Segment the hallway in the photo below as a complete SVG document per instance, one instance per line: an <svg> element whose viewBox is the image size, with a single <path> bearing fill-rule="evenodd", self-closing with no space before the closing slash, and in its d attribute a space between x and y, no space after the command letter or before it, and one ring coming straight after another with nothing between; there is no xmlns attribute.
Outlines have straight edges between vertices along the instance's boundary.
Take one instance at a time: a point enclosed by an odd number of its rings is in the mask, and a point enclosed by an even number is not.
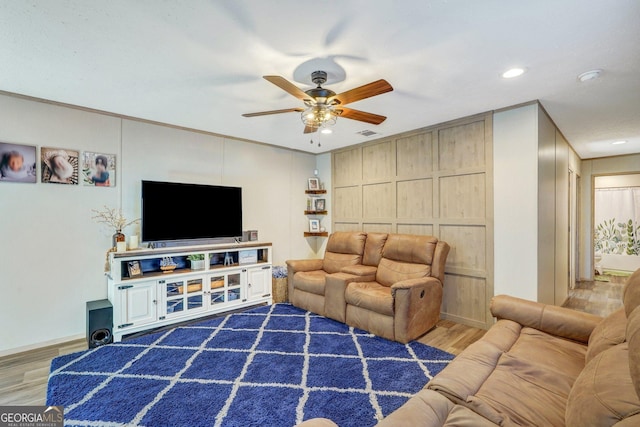
<svg viewBox="0 0 640 427"><path fill-rule="evenodd" d="M622 306L622 297L625 284L628 276L599 275L595 281L577 281L574 289L569 290L569 295L567 300L563 306L605 317Z"/></svg>

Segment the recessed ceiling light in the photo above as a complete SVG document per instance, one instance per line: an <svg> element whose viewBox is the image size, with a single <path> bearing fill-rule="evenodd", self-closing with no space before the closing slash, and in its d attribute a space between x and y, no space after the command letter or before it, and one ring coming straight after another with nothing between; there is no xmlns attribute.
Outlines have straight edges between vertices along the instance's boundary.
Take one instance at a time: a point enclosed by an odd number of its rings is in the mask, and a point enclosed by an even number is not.
<svg viewBox="0 0 640 427"><path fill-rule="evenodd" d="M620 140L612 142L612 145L619 145L627 143L627 141L625 140Z"/></svg>
<svg viewBox="0 0 640 427"><path fill-rule="evenodd" d="M511 68L503 73L502 76L504 78L512 78L517 77L523 74L524 74L525 70L524 68Z"/></svg>
<svg viewBox="0 0 640 427"><path fill-rule="evenodd" d="M591 80L599 78L602 73L602 70L598 69L594 69L596 70L591 70L578 75L577 79L581 82L585 82Z"/></svg>
<svg viewBox="0 0 640 427"><path fill-rule="evenodd" d="M321 133L326 134L331 134L332 132L332 130L328 128L325 128L321 130Z"/></svg>

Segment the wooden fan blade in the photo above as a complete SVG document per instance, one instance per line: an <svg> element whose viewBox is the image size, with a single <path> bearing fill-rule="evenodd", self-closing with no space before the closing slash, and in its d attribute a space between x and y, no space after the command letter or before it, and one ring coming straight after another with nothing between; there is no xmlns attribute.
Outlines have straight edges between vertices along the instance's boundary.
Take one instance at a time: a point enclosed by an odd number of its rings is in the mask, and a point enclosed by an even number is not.
<svg viewBox="0 0 640 427"><path fill-rule="evenodd" d="M336 95L329 100L335 100L339 101L340 105L343 105L357 101L388 92L393 90L393 88L385 79L381 79L374 82L358 87Z"/></svg>
<svg viewBox="0 0 640 427"><path fill-rule="evenodd" d="M284 90L295 97L301 100L313 100L310 96L293 84L284 78L280 76L263 76L263 78Z"/></svg>
<svg viewBox="0 0 640 427"><path fill-rule="evenodd" d="M339 117L342 117L350 119L378 125L379 124L386 120L385 116L375 114L344 107L340 107L335 110L340 112Z"/></svg>
<svg viewBox="0 0 640 427"><path fill-rule="evenodd" d="M317 128L308 126L305 126L304 131L303 133L306 134L311 133L315 133L317 130Z"/></svg>
<svg viewBox="0 0 640 427"><path fill-rule="evenodd" d="M284 113L291 112L301 112L305 110L302 108L290 108L288 109L274 110L261 112L251 113L242 114L242 116L247 117L253 117L267 115Z"/></svg>

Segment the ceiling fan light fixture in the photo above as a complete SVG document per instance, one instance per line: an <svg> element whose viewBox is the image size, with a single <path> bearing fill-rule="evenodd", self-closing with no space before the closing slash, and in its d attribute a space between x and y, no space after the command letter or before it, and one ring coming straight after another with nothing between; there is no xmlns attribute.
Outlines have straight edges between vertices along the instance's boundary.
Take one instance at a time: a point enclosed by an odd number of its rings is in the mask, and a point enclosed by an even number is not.
<svg viewBox="0 0 640 427"><path fill-rule="evenodd" d="M316 105L307 107L302 113L301 116L302 121L306 127L318 129L321 128L325 128L328 126L333 126L337 120L337 114L332 105L322 104L318 104Z"/></svg>
<svg viewBox="0 0 640 427"><path fill-rule="evenodd" d="M524 68L518 67L514 67L502 73L502 77L506 79L508 79L518 77L525 73L526 69Z"/></svg>

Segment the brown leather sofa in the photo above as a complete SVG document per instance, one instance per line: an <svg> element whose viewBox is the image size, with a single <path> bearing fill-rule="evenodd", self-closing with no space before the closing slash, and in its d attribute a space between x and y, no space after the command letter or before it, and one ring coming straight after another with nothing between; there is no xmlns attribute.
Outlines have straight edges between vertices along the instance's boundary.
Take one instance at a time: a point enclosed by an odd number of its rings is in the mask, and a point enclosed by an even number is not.
<svg viewBox="0 0 640 427"><path fill-rule="evenodd" d="M482 339L469 346L419 392L402 406L376 425L380 427L454 426L606 426L627 427L640 425L640 269L628 279L623 296L624 307L604 318L565 308L537 303L507 296L495 296L490 308L497 320ZM302 423L305 427L333 425L329 421L317 419Z"/></svg>
<svg viewBox="0 0 640 427"><path fill-rule="evenodd" d="M444 268L449 249L448 244L432 236L378 233L350 232L337 232L330 235L323 260L288 260L288 289L291 303L296 306L388 339L406 343L422 335L435 326L439 319L443 292Z"/></svg>

